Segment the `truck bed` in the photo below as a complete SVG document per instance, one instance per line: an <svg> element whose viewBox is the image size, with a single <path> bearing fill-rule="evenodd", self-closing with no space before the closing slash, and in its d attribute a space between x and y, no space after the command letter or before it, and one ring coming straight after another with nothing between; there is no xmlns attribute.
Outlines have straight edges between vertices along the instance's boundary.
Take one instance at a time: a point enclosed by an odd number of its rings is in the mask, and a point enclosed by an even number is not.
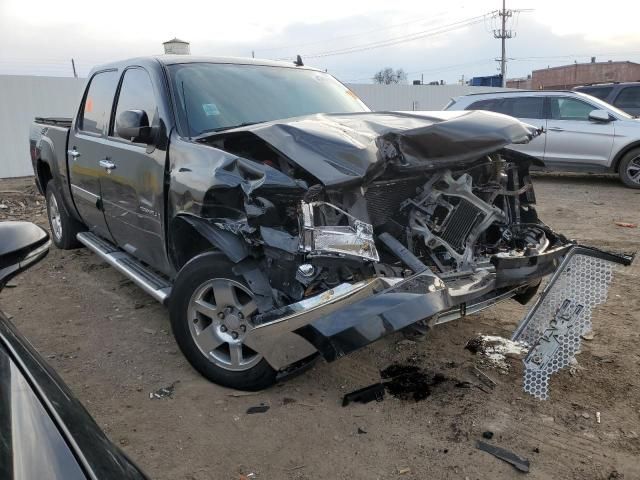
<svg viewBox="0 0 640 480"><path fill-rule="evenodd" d="M60 117L35 117L35 122L39 124L51 125L69 128L71 128L72 118Z"/></svg>

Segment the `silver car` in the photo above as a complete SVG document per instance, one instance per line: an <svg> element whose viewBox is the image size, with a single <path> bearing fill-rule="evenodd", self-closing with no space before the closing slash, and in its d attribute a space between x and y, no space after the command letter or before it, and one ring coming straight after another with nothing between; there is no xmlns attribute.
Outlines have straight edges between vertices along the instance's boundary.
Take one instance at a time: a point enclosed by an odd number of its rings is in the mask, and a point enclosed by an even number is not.
<svg viewBox="0 0 640 480"><path fill-rule="evenodd" d="M513 145L512 148L542 159L549 170L618 173L623 183L632 188L640 188L640 121L615 107L592 96L572 91L521 91L471 94L452 99L444 110L486 110L512 116L532 125L544 128L546 134L539 136L526 145Z"/></svg>

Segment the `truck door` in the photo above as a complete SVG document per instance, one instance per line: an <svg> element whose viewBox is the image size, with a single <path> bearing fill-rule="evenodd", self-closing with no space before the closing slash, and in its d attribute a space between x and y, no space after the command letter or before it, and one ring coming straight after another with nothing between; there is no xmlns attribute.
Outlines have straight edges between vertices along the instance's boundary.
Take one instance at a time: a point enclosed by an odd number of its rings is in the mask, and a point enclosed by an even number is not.
<svg viewBox="0 0 640 480"><path fill-rule="evenodd" d="M166 150L157 148L152 141L140 141L135 138L122 138L117 131L118 120L124 112L141 111L145 113L152 132L158 132L160 123L159 112L157 100L159 92L154 91L154 85L147 71L140 67L129 67L123 73L115 104L115 110L103 148L104 157L109 162L101 179L103 202L107 224L117 244L126 251L158 270L166 273L170 271L164 246L164 179Z"/></svg>
<svg viewBox="0 0 640 480"><path fill-rule="evenodd" d="M100 179L106 172L99 165L114 96L116 90L118 76L115 70L96 72L90 80L75 123L72 127L69 137L67 156L72 194L75 205L81 217L89 229L104 238L113 240L107 227L102 207Z"/></svg>

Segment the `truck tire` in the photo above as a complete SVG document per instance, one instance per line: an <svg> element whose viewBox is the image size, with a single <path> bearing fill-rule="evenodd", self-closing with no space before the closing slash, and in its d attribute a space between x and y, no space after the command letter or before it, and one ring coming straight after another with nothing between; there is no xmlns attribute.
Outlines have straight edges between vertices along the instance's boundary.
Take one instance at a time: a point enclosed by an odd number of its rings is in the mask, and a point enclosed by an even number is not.
<svg viewBox="0 0 640 480"><path fill-rule="evenodd" d="M208 252L199 255L187 263L180 271L173 286L169 305L171 326L175 338L182 352L193 367L206 378L219 385L240 390L256 391L272 385L276 380L276 372L260 354L243 343L246 333L252 327L248 320L257 310L253 293L244 280L231 272L233 264L220 252Z"/></svg>
<svg viewBox="0 0 640 480"><path fill-rule="evenodd" d="M61 195L53 180L51 180L47 183L46 190L46 197L47 215L54 244L60 249L67 250L80 247L81 245L76 238L77 233L82 231L86 228L68 213L66 209Z"/></svg>
<svg viewBox="0 0 640 480"><path fill-rule="evenodd" d="M623 183L628 187L638 189L640 188L640 148L635 148L626 153L621 160L619 167L619 176Z"/></svg>

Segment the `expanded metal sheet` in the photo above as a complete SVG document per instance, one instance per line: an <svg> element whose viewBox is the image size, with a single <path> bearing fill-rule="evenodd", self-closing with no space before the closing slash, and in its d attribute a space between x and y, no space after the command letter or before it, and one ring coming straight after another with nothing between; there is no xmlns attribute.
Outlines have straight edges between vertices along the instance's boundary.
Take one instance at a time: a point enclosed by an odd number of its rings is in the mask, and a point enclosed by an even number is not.
<svg viewBox="0 0 640 480"><path fill-rule="evenodd" d="M592 312L596 306L606 301L607 293L613 277L613 271L616 263L589 255L575 254L562 263L559 271L514 335L513 340L524 341L532 347L524 361L524 391L543 401L548 398L550 375L570 365L581 348L581 336L592 330Z"/></svg>

